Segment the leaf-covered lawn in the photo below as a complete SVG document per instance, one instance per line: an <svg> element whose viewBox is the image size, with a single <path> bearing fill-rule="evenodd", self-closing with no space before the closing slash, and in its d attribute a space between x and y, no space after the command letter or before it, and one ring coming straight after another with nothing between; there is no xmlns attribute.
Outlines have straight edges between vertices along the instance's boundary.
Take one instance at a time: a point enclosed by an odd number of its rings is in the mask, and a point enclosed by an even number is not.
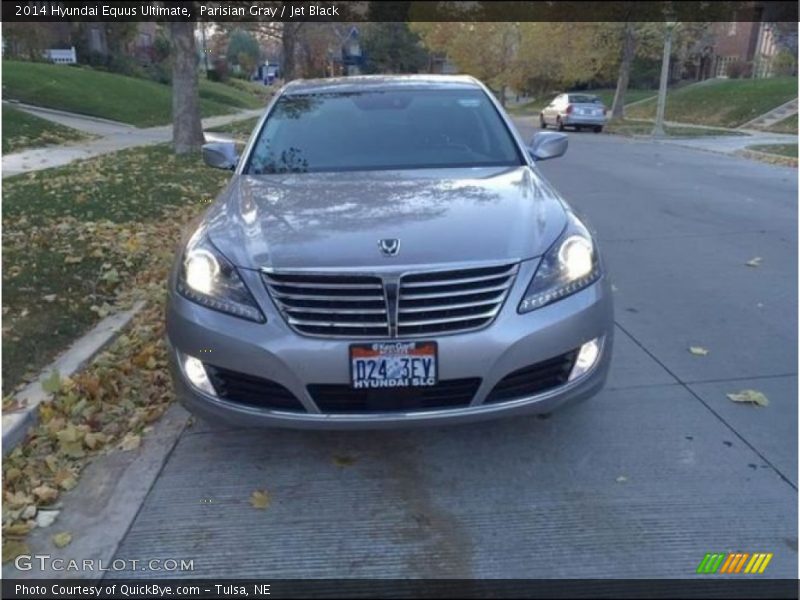
<svg viewBox="0 0 800 600"><path fill-rule="evenodd" d="M227 179L226 173L205 167L198 156L176 158L167 145L128 150L56 168L5 179L3 183L3 388L4 395L35 375L74 340L110 311L121 293L136 288L141 273L168 269L183 225L210 203Z"/></svg>
<svg viewBox="0 0 800 600"><path fill-rule="evenodd" d="M795 134L798 134L798 115L796 114L774 124L766 129L771 132Z"/></svg>
<svg viewBox="0 0 800 600"><path fill-rule="evenodd" d="M712 81L697 85L693 85L670 91L667 96L665 115L666 120L702 125L724 127L737 127L797 97L798 77L778 77L763 79L732 79ZM632 107L625 112L628 118L655 118L656 101L652 100Z"/></svg>
<svg viewBox="0 0 800 600"><path fill-rule="evenodd" d="M125 76L84 67L4 60L2 86L4 97L32 104L115 120L141 127L160 125L171 122L172 106L172 87L146 79ZM199 91L203 117L229 113L241 108L257 108L266 104L267 94L260 95L254 90L201 79Z"/></svg>
<svg viewBox="0 0 800 600"><path fill-rule="evenodd" d="M84 133L38 117L4 104L2 108L2 153L8 153L17 152L25 149L88 139L90 138Z"/></svg>
<svg viewBox="0 0 800 600"><path fill-rule="evenodd" d="M686 127L665 125L664 128L665 133L670 137L688 137L725 136L741 136L747 134L730 130L700 127ZM651 135L654 124L648 121L636 121L624 120L622 121L612 121L607 124L605 128L605 132L620 135L627 136L642 135Z"/></svg>
<svg viewBox="0 0 800 600"><path fill-rule="evenodd" d="M748 149L769 154L773 154L783 156L794 158L798 158L798 144L768 144L764 145L756 145L748 146Z"/></svg>

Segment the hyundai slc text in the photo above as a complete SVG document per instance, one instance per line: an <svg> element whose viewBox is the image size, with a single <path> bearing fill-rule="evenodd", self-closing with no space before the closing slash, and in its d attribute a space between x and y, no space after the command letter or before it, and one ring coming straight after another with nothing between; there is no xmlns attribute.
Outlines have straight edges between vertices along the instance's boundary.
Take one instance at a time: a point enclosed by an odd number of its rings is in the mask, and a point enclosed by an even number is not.
<svg viewBox="0 0 800 600"><path fill-rule="evenodd" d="M374 76L290 82L275 96L239 157L232 143L205 144L202 154L209 165L234 171L229 184L183 242L168 284L167 333L177 395L190 410L210 419L253 425L322 428L362 428L460 422L528 413L546 413L563 404L587 398L600 390L607 376L612 348L613 320L610 286L596 242L588 228L540 174L534 162L564 154L568 137L554 132L537 133L528 147L486 86L466 76Z"/></svg>

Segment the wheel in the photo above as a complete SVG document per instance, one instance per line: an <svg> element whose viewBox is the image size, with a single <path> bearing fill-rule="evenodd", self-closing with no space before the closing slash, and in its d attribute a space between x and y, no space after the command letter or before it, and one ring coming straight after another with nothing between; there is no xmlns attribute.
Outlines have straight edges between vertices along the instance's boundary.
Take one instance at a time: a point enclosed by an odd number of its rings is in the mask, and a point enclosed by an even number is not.
<svg viewBox="0 0 800 600"><path fill-rule="evenodd" d="M595 126L593 129L594 133L601 133L603 129L603 126Z"/></svg>
<svg viewBox="0 0 800 600"><path fill-rule="evenodd" d="M557 124L557 130L560 131L564 131L564 125L560 118L558 116L556 126Z"/></svg>
<svg viewBox="0 0 800 600"><path fill-rule="evenodd" d="M542 114L540 114L539 122L540 126L541 129L545 129L547 128L547 124Z"/></svg>
<svg viewBox="0 0 800 600"><path fill-rule="evenodd" d="M582 127L578 125L577 124L574 128L575 131L578 132L582 131Z"/></svg>

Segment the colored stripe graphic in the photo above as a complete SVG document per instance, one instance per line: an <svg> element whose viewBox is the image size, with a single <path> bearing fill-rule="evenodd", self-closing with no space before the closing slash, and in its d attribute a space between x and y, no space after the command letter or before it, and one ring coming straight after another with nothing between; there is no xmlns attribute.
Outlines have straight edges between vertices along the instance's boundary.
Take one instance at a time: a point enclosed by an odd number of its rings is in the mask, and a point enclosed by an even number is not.
<svg viewBox="0 0 800 600"><path fill-rule="evenodd" d="M700 574L737 574L741 573L746 574L762 574L773 557L773 553L741 553L736 552L727 554L717 553L707 553L695 571Z"/></svg>

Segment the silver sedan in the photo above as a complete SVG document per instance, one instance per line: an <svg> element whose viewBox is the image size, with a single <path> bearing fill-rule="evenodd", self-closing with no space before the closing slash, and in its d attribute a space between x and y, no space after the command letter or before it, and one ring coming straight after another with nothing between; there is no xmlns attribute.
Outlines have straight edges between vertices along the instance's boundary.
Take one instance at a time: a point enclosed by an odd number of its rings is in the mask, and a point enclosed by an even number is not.
<svg viewBox="0 0 800 600"><path fill-rule="evenodd" d="M567 127L573 127L576 131L585 128L591 129L597 133L601 133L606 122L606 109L601 100L596 96L583 93L559 94L540 114L540 127L544 129L551 125L562 131Z"/></svg>
<svg viewBox="0 0 800 600"><path fill-rule="evenodd" d="M542 412L595 395L605 382L611 356L613 327L611 289L595 238L586 225L537 171L536 161L560 156L567 149L566 135L544 132L525 145L501 106L482 83L464 76L378 76L291 82L276 95L240 156L225 142L204 146L206 163L234 172L228 185L183 241L169 283L167 334L177 395L191 410L205 417L252 425L322 428L360 428L447 423Z"/></svg>

